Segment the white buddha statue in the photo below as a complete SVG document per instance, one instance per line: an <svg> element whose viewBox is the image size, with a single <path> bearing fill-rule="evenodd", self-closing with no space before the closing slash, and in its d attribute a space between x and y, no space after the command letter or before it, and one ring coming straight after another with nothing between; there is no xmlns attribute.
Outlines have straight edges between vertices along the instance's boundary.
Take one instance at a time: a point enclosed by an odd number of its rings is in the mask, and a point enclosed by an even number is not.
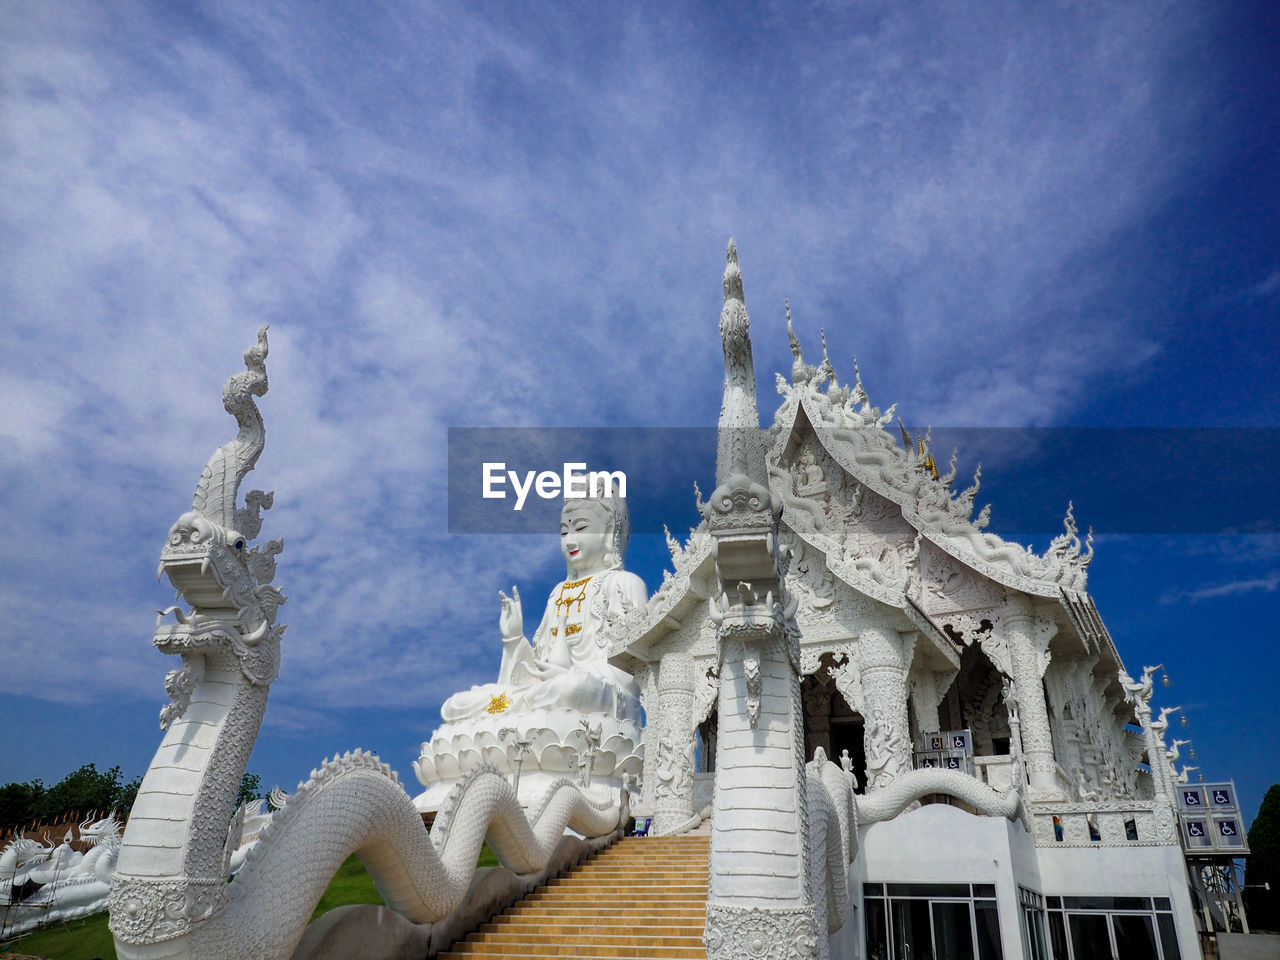
<svg viewBox="0 0 1280 960"><path fill-rule="evenodd" d="M600 497L565 499L560 526L561 551L567 565L567 577L552 589L540 624L531 642L524 637L523 616L518 588L508 598L502 591L499 625L504 650L497 682L452 695L442 706L442 718L447 724L491 714L514 714L534 710L569 710L584 714L603 714L620 721L641 722L639 691L634 678L607 662L610 628L631 611L644 608L648 594L642 579L622 568L629 534L629 518L625 500L609 489L596 490Z"/></svg>

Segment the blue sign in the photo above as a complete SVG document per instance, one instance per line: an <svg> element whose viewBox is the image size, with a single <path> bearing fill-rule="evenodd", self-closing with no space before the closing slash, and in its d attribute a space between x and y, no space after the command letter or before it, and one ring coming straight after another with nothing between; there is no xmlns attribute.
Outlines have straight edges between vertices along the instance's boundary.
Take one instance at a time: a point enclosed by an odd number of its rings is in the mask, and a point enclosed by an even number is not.
<svg viewBox="0 0 1280 960"><path fill-rule="evenodd" d="M1205 836L1205 826L1203 822L1197 821L1189 821L1187 824L1187 831L1189 836L1193 838L1201 838Z"/></svg>
<svg viewBox="0 0 1280 960"><path fill-rule="evenodd" d="M1223 788L1214 788L1211 792L1211 801L1214 806L1234 806L1229 789Z"/></svg>

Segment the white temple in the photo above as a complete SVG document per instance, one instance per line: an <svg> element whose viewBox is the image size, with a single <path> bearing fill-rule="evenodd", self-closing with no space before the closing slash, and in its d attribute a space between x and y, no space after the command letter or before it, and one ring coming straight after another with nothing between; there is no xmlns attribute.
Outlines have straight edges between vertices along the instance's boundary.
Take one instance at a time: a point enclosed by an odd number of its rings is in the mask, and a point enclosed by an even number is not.
<svg viewBox="0 0 1280 960"><path fill-rule="evenodd" d="M1168 709L1152 719L1153 666L1131 679L1086 589L1091 552L1071 516L1044 556L987 532L988 510L973 516L978 483L956 491L954 471L940 476L925 440L898 442L861 383L841 384L827 355L812 366L792 336L793 365L771 428L760 430L749 326L736 252L730 243L719 326L726 369L714 492L698 504L703 520L682 545L669 537L673 568L652 598L624 565L630 516L612 489L565 505L560 531L567 576L553 589L530 639L518 591L503 597L495 638L503 657L496 682L452 695L414 767L425 789L411 801L388 768L360 751L324 764L275 812L252 823L232 802L280 662L284 594L272 584L280 541L249 549L271 495L254 491L237 507L238 488L265 442L254 398L266 394L266 329L223 395L241 430L206 466L191 510L175 523L160 563L191 608L157 624L156 646L184 661L167 679L166 737L142 785L112 879L111 922L120 957L263 958L340 956L338 924L306 924L323 887L348 853L360 855L398 919L356 911L343 919L368 956L529 956L547 949L449 944L575 861L617 841L633 814L657 837L709 833L709 867L697 950L578 954L731 958L1191 959L1201 954L1198 926L1213 929L1212 904L1192 897L1205 865L1244 851L1232 785L1193 785L1173 767L1183 740L1165 748ZM476 851L486 837L507 872L474 879ZM637 874L633 902L658 894L650 876Z"/></svg>

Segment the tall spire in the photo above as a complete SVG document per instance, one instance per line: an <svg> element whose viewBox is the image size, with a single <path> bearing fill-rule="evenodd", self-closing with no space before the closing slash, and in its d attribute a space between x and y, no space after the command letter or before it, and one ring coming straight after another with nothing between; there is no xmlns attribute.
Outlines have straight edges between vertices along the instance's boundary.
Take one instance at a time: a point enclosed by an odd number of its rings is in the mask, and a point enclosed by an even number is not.
<svg viewBox="0 0 1280 960"><path fill-rule="evenodd" d="M756 403L756 385L747 311L735 242L729 239L723 280L723 304L719 323L725 363L725 381L719 425L717 484L722 484L733 474L745 476L765 486L767 482L759 433L759 421Z"/></svg>

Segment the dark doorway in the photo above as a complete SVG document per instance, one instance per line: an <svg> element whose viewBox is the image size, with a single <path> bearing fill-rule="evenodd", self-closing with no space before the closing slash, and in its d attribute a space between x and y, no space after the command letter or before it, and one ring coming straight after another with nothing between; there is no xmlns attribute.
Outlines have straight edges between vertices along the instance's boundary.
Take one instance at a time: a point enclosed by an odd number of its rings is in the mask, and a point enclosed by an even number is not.
<svg viewBox="0 0 1280 960"><path fill-rule="evenodd" d="M804 715L805 760L812 760L816 749L821 747L831 762L841 764L842 754L847 751L857 783L856 792L863 792L866 776L863 717L847 704L833 682L824 656L822 665L817 672L802 679L801 690Z"/></svg>

